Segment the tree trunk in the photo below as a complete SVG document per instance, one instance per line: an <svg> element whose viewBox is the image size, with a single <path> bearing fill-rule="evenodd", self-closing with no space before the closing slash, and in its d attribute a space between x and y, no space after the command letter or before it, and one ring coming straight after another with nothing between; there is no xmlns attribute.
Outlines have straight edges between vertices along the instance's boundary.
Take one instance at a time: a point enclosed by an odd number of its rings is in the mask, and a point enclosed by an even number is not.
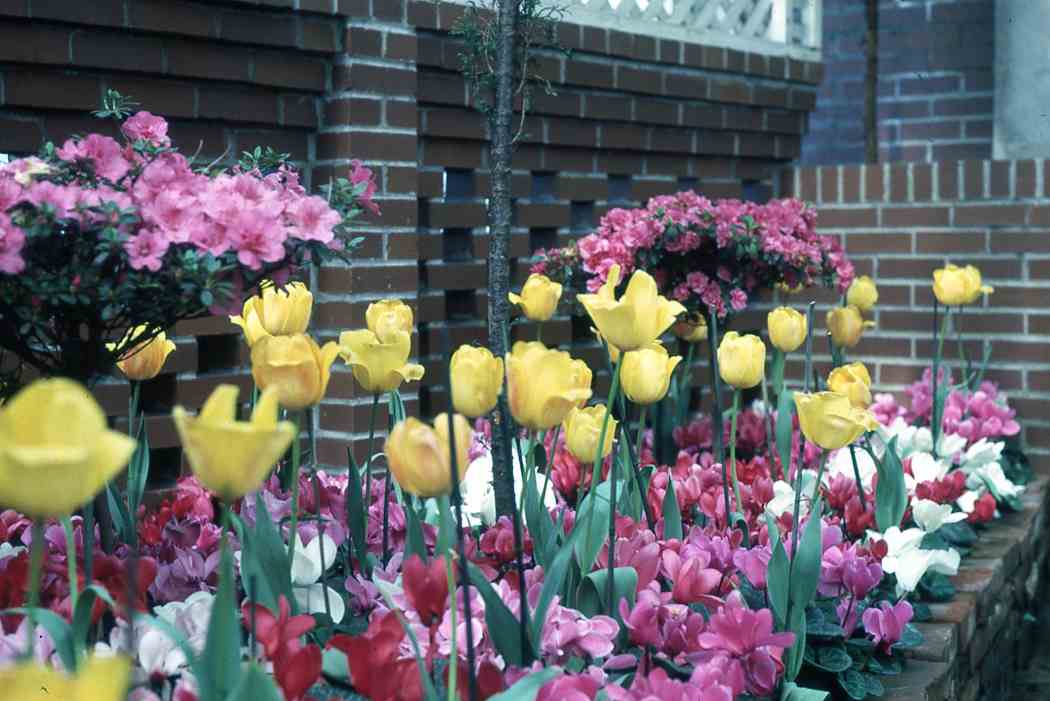
<svg viewBox="0 0 1050 701"><path fill-rule="evenodd" d="M864 122L865 140L865 160L870 163L877 163L879 159L879 149L877 107L878 103L878 6L879 0L866 0L866 33L865 46L866 62L865 85Z"/></svg>
<svg viewBox="0 0 1050 701"><path fill-rule="evenodd" d="M489 116L491 196L488 209L489 235L488 274L488 338L491 351L497 357L506 356L509 331L509 263L507 254L511 227L511 163L513 151L512 129L514 92L514 58L519 0L494 0L497 27L496 66L496 87L493 108ZM513 513L515 504L513 465L510 450L509 411L504 393L496 407L492 432L493 480L496 511L500 515Z"/></svg>

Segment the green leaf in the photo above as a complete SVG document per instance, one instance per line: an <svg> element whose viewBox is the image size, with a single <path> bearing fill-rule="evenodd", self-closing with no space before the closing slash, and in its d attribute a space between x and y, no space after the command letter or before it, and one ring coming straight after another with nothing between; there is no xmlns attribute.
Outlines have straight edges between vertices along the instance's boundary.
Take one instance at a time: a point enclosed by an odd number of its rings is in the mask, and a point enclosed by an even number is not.
<svg viewBox="0 0 1050 701"><path fill-rule="evenodd" d="M370 567L366 538L367 512L365 507L359 470L350 448L347 448L348 466L348 485L346 491L347 522L353 546L361 571L366 574Z"/></svg>
<svg viewBox="0 0 1050 701"><path fill-rule="evenodd" d="M577 607L585 616L590 617L606 612L606 599L609 573L607 567L590 573L583 578L578 589L577 602ZM619 600L627 599L629 608L633 607L637 588L637 571L632 567L627 566L613 568L613 593L614 607L611 615L619 621Z"/></svg>
<svg viewBox="0 0 1050 701"><path fill-rule="evenodd" d="M532 660L525 657L530 652L521 648L519 631L520 621L511 611L478 568L471 563L468 567L468 574L470 581L481 595L485 605L485 616L487 628L496 649L508 663L518 666L525 666Z"/></svg>
<svg viewBox="0 0 1050 701"><path fill-rule="evenodd" d="M104 600L114 611L117 607L107 591L99 585L92 585L87 587L78 595L76 608L73 614L71 628L71 634L73 642L79 654L87 650L87 638L91 627L92 609L97 599Z"/></svg>
<svg viewBox="0 0 1050 701"><path fill-rule="evenodd" d="M772 552L767 571L767 589L772 609L777 620L778 628L784 629L788 613L790 578L790 564L783 543L778 536L770 535L770 541ZM778 533L771 517L767 515L769 523L769 533L774 534Z"/></svg>
<svg viewBox="0 0 1050 701"><path fill-rule="evenodd" d="M780 701L823 701L828 698L829 693L825 691L801 687L793 682L787 682L783 685L781 693Z"/></svg>
<svg viewBox="0 0 1050 701"><path fill-rule="evenodd" d="M822 501L818 498L814 504L805 528L794 560L791 564L791 571L789 589L789 599L791 606L805 609L814 596L819 582L822 553L822 526L821 513Z"/></svg>
<svg viewBox="0 0 1050 701"><path fill-rule="evenodd" d="M908 497L904 479L903 466L898 456L896 435L889 443L881 460L876 461L878 479L876 489L876 522L880 531L884 532L890 527L899 525L907 506Z"/></svg>
<svg viewBox="0 0 1050 701"><path fill-rule="evenodd" d="M784 652L785 676L786 681L793 681L798 675L802 665L806 643L806 613L804 608L792 606L789 613L788 624L788 630L796 635L794 644Z"/></svg>
<svg viewBox="0 0 1050 701"><path fill-rule="evenodd" d="M63 618L48 609L38 608L33 609L23 608L4 609L3 614L17 614L28 615L29 611L32 611L37 624L43 628L52 639L56 652L66 669L73 670L77 668L77 658L71 628Z"/></svg>
<svg viewBox="0 0 1050 701"><path fill-rule="evenodd" d="M884 687L880 679L874 675L868 674L863 674L867 689L867 694L876 697L882 697L885 691Z"/></svg>
<svg viewBox="0 0 1050 701"><path fill-rule="evenodd" d="M407 558L414 554L418 556L425 561L427 560L427 555L421 522L413 504L406 503L403 510L406 517L406 539L404 557ZM437 552L441 552L439 543L439 548Z"/></svg>
<svg viewBox="0 0 1050 701"><path fill-rule="evenodd" d="M344 684L349 683L350 679L350 674L347 656L341 650L330 648L323 651L322 660L322 673L325 678L334 682Z"/></svg>
<svg viewBox="0 0 1050 701"><path fill-rule="evenodd" d="M946 602L952 600L955 595L955 587L951 580L945 575L941 573L932 571L927 571L923 576L919 583L917 588L918 592L924 599L935 602Z"/></svg>
<svg viewBox="0 0 1050 701"><path fill-rule="evenodd" d="M669 480L663 502L664 534L664 540L675 539L681 540L684 536L683 526L681 514L673 485L673 480Z"/></svg>
<svg viewBox="0 0 1050 701"><path fill-rule="evenodd" d="M893 649L898 650L904 650L917 647L923 644L924 638L920 631L913 624L909 623L904 626L900 640L893 644Z"/></svg>
<svg viewBox="0 0 1050 701"><path fill-rule="evenodd" d="M535 471L529 471L523 486L524 492L524 514L527 527L533 538L534 548L534 555L537 563L545 569L554 555L553 546L557 542L552 543L551 533L553 526L549 511L543 505L537 482L537 476ZM537 445L538 451L542 451L542 445ZM548 485L547 489L554 489L553 485Z"/></svg>
<svg viewBox="0 0 1050 701"><path fill-rule="evenodd" d="M241 640L239 620L234 589L235 584L229 544L224 542L222 549L219 586L214 600L204 650L200 662L200 691L201 701L220 701L227 698L240 682L241 660L240 644Z"/></svg>
<svg viewBox="0 0 1050 701"><path fill-rule="evenodd" d="M793 434L793 421L795 406L792 391L785 389L779 394L775 430L775 438L777 450L785 476L789 472L791 461Z"/></svg>
<svg viewBox="0 0 1050 701"><path fill-rule="evenodd" d="M253 663L245 668L235 689L226 697L226 701L283 701L283 696L277 687L272 677L264 672L257 664Z"/></svg>
<svg viewBox="0 0 1050 701"><path fill-rule="evenodd" d="M279 598L282 594L293 606L295 601L293 596L287 547L278 531L263 499L258 491L255 496L256 519L253 528L243 528L242 539L241 577L246 587L255 587L251 593L255 602L273 611L277 611Z"/></svg>
<svg viewBox="0 0 1050 701"><path fill-rule="evenodd" d="M863 700L868 692L868 687L865 675L853 669L849 669L836 675L836 679L839 685L846 693L850 698L859 701Z"/></svg>
<svg viewBox="0 0 1050 701"><path fill-rule="evenodd" d="M845 637L845 630L839 625L837 617L833 612L827 613L822 609L818 607L808 608L806 614L806 619L807 636L811 637L828 638L837 638L841 639Z"/></svg>
<svg viewBox="0 0 1050 701"><path fill-rule="evenodd" d="M132 534L130 529L134 528L135 521L130 517L127 505L119 493L114 483L112 482L106 484L106 498L114 528L119 535L122 542L132 542L131 539Z"/></svg>
<svg viewBox="0 0 1050 701"><path fill-rule="evenodd" d="M807 646L804 660L813 666L825 671L833 673L844 671L853 666L853 661L843 645L837 645Z"/></svg>
<svg viewBox="0 0 1050 701"><path fill-rule="evenodd" d="M784 371L786 354L774 347L772 356L770 373L773 391L779 398L783 393Z"/></svg>
<svg viewBox="0 0 1050 701"><path fill-rule="evenodd" d="M944 540L954 546L962 548L968 548L973 546L977 539L977 533L970 524L964 521L960 521L942 525L937 532Z"/></svg>
<svg viewBox="0 0 1050 701"><path fill-rule="evenodd" d="M489 701L534 701L540 690L545 684L563 673L560 667L552 666L529 674L521 679L508 689L498 694L489 697Z"/></svg>
<svg viewBox="0 0 1050 701"><path fill-rule="evenodd" d="M441 496L436 499L438 522L438 533L435 554L448 554L455 546L455 525L448 496ZM412 509L410 498L406 496L406 512ZM421 528L419 534L421 546L423 544Z"/></svg>
<svg viewBox="0 0 1050 701"><path fill-rule="evenodd" d="M598 484L596 488L590 491L582 501L577 511L577 518L573 533L583 531L576 541L576 554L581 574L590 572L601 548L606 540L610 505L609 501L610 483L606 481Z"/></svg>
<svg viewBox="0 0 1050 701"><path fill-rule="evenodd" d="M150 446L146 430L146 423L143 419L139 424L138 439L136 450L129 465L128 472L127 496L129 504L129 515L137 515L148 480L150 468Z"/></svg>

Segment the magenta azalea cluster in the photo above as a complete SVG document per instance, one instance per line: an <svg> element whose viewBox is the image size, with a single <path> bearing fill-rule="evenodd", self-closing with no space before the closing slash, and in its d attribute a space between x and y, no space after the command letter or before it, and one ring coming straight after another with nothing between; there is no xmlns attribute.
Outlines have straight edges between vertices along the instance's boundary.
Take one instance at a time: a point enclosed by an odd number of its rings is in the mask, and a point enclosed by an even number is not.
<svg viewBox="0 0 1050 701"><path fill-rule="evenodd" d="M587 278L585 287L592 292L604 283L611 267L618 264L624 277L641 268L653 275L664 294L678 300L693 310L714 310L720 317L743 310L757 291L781 284L790 288L823 284L845 291L853 279L855 271L835 237L818 235L815 230L816 212L798 199L779 199L760 204L732 199L712 201L691 190L652 198L644 208L611 210L603 217L596 231L575 243L575 257L561 251L547 252L533 270L555 277L565 277L565 263L576 263Z"/></svg>

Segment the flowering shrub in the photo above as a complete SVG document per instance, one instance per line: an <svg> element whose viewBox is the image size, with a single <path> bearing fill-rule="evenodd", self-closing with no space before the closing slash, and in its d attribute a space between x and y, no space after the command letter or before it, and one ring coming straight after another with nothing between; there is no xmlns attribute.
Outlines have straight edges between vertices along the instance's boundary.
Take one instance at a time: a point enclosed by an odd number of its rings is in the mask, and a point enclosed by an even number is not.
<svg viewBox="0 0 1050 701"><path fill-rule="evenodd" d="M349 226L364 209L377 213L371 171L355 163L349 175L328 185L323 196L308 193L285 155L256 149L230 169L193 161L171 146L165 119L142 111L127 117L120 126L124 142L96 133L68 139L62 145L45 144L39 156L15 160L0 169L0 346L44 374L60 374L87 379L107 369L136 343L149 340L179 320L239 307L245 291L267 277L292 275L306 262L346 256L356 243ZM144 332L122 341L118 333L131 325L142 325ZM125 116L119 95L106 98L118 115ZM109 349L105 341L118 341Z"/></svg>
<svg viewBox="0 0 1050 701"><path fill-rule="evenodd" d="M695 192L686 191L651 198L644 208L611 210L603 217L596 231L566 249L547 250L532 270L559 279L568 279L592 292L604 284L613 265L619 265L624 278L636 269L650 271L663 293L685 304L691 310L713 310L721 317L744 310L755 293L781 284L791 289L824 283L845 292L854 278L854 269L836 239L815 233L816 212L797 199L781 199L762 204L729 199L713 202Z"/></svg>

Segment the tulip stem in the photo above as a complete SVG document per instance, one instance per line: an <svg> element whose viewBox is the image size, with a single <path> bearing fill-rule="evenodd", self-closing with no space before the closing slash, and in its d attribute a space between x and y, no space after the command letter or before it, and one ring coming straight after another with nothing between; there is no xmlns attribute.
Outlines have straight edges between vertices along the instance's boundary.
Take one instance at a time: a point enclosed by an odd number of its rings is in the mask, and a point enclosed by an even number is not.
<svg viewBox="0 0 1050 701"><path fill-rule="evenodd" d="M300 429L302 418L302 411L295 411L292 420L295 427L295 437L292 444L291 469L291 514L288 553L289 563L293 562L298 531L299 493L300 489L299 480L301 453Z"/></svg>
<svg viewBox="0 0 1050 701"><path fill-rule="evenodd" d="M793 534L791 552L792 568L794 562L799 536L799 514L801 502L802 477L804 453L804 440L799 430L797 441L793 440L793 448L798 447L798 458L794 476L794 508L792 516L792 530ZM812 347L813 321L815 302L811 301L807 307L807 326L805 346L805 360L803 380L803 392L808 394L812 369Z"/></svg>
<svg viewBox="0 0 1050 701"><path fill-rule="evenodd" d="M737 476L736 461L737 425L737 420L740 409L740 405L741 389L734 389L731 420L730 443L730 473L737 505L740 514L742 515L744 508L740 489Z"/></svg>
<svg viewBox="0 0 1050 701"><path fill-rule="evenodd" d="M549 485L552 470L553 456L557 449L561 424L559 424L553 429L550 455L547 456L547 462L543 487L540 496L540 503L542 506L545 502L545 494Z"/></svg>
<svg viewBox="0 0 1050 701"><path fill-rule="evenodd" d="M372 480L371 467L374 448L376 418L377 408L380 396L378 392L373 394L373 399L370 411L370 419L368 445L368 454L366 457L366 467L365 471L366 479L366 497L364 507L364 512L366 520L365 527L367 531L367 515L371 507L372 487Z"/></svg>
<svg viewBox="0 0 1050 701"><path fill-rule="evenodd" d="M76 547L73 528L70 516L66 516L62 518L62 523L66 545L67 568L70 592L70 610L71 614L76 611L77 600L79 592L77 576L77 558Z"/></svg>
<svg viewBox="0 0 1050 701"><path fill-rule="evenodd" d="M854 475L862 508L865 512L867 509L867 502L859 469L858 461L857 461L855 445L851 444L849 447Z"/></svg>
<svg viewBox="0 0 1050 701"><path fill-rule="evenodd" d="M469 701L477 701L477 688L474 658L474 647L470 601L468 560L466 556L462 512L462 499L455 432L453 406L450 410L447 414L451 481L451 497L455 512L458 556L460 567L460 577L463 589L464 620L466 627L466 651L469 680ZM450 561L448 565L449 589L452 597L451 604L453 637L456 638L455 607L455 583ZM521 591L525 591L522 555L518 522L515 534ZM455 649L456 640L453 640L453 653L450 659L451 666L449 688L450 697L455 686L455 671L457 664ZM521 633L523 637L522 648L524 650L526 618L523 618ZM451 388L451 374L448 380Z"/></svg>
<svg viewBox="0 0 1050 701"><path fill-rule="evenodd" d="M449 604L450 618L450 625L452 633L450 642L451 646L448 663L447 697L448 701L458 701L457 677L458 667L458 656L457 645L458 641L456 609L456 586L451 559L446 557L445 564L450 600ZM465 605L464 622L467 629L472 628L469 609ZM453 442L450 447L452 453L456 452ZM470 701L474 701L473 694Z"/></svg>
<svg viewBox="0 0 1050 701"><path fill-rule="evenodd" d="M772 420L772 411L768 394L768 384L765 374L763 374L761 385L761 393L764 410L763 422L765 431L768 460L772 472L777 462ZM781 479L785 478L784 473L785 467L781 464Z"/></svg>
<svg viewBox="0 0 1050 701"><path fill-rule="evenodd" d="M130 380L129 406L128 421L128 436L136 440L136 432L135 425L138 414L138 409L140 401L141 383L136 380Z"/></svg>
<svg viewBox="0 0 1050 701"><path fill-rule="evenodd" d="M94 507L94 501L88 501L82 508L82 532L84 556L84 576L86 584L92 583L93 571L94 531L95 530Z"/></svg>
<svg viewBox="0 0 1050 701"><path fill-rule="evenodd" d="M35 653L36 623L36 612L40 602L40 580L42 568L45 543L44 524L42 519L37 518L32 521L31 532L29 581L28 580L27 614L28 622L26 639L27 647L24 653L25 658L32 659Z"/></svg>
<svg viewBox="0 0 1050 701"><path fill-rule="evenodd" d="M721 410L721 385L717 357L718 338L719 334L717 312L710 308L709 313L709 371L711 379L712 394L713 446L716 457L722 468L722 480L724 504L727 529L731 523L730 514L729 478L727 471L724 446L723 423L723 418Z"/></svg>
<svg viewBox="0 0 1050 701"><path fill-rule="evenodd" d="M648 405L641 405L640 410L639 423L636 442L637 447L636 460L633 471L635 480L647 522L648 528L655 531L655 525L653 516L647 498L647 493L643 486L641 475L641 455L647 416Z"/></svg>
<svg viewBox="0 0 1050 701"><path fill-rule="evenodd" d="M931 431L933 443L932 455L938 458L938 441L941 428L941 410L938 387L944 340L948 330L948 324L951 314L951 306L945 306L945 311L938 330L938 322L939 302L935 299L933 304L934 334L934 344L935 348L933 361L931 395Z"/></svg>

